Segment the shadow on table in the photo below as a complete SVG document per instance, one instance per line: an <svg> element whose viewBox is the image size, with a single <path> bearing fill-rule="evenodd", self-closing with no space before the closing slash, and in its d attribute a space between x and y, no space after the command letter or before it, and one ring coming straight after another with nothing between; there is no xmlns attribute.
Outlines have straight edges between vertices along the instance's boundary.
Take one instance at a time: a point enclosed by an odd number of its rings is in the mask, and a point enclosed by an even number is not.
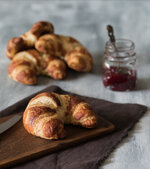
<svg viewBox="0 0 150 169"><path fill-rule="evenodd" d="M150 90L150 78L139 78L137 81L137 85L135 91L142 90Z"/></svg>
<svg viewBox="0 0 150 169"><path fill-rule="evenodd" d="M102 64L103 53L101 52L97 52L99 53L92 54L94 62L94 65L92 71L87 73L79 72L73 70L68 68L67 77L65 79L61 80L55 80L55 82L66 81L70 81L81 78L85 76L92 75L101 76L102 72L102 66L101 62ZM50 77L46 76L39 76L38 79L38 85L42 85L40 86L44 85L51 84L51 82L54 80Z"/></svg>
<svg viewBox="0 0 150 169"><path fill-rule="evenodd" d="M103 52L96 52L98 53L94 53L93 56L94 60L94 64L93 68L92 73L99 76L102 75L102 64L103 54L104 56Z"/></svg>
<svg viewBox="0 0 150 169"><path fill-rule="evenodd" d="M55 81L55 83L64 81L68 82L66 81L72 81L76 79L82 78L82 77L87 75L87 74L80 72L80 73L70 69L69 68L67 74L66 78L65 78L61 80L55 80L52 78L48 76L39 76L38 79L38 85L41 86L54 83ZM92 73L91 71L90 74Z"/></svg>

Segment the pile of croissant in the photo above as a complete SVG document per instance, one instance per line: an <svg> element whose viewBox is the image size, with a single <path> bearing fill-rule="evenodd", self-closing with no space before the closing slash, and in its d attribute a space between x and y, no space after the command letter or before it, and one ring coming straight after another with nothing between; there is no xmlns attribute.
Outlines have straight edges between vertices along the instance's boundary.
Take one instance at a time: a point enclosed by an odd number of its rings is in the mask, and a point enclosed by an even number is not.
<svg viewBox="0 0 150 169"><path fill-rule="evenodd" d="M30 85L37 84L37 75L46 75L51 77L54 79L62 79L66 76L67 72L67 66L72 69L76 71L83 72L88 72L92 69L93 63L91 55L88 51L82 44L72 37L55 34L53 25L49 22L45 21L42 21L35 23L29 31L19 37L12 38L8 43L6 50L6 54L11 61L11 62L8 68L8 73L10 78L23 84Z"/></svg>
<svg viewBox="0 0 150 169"><path fill-rule="evenodd" d="M36 95L34 98L31 99L26 108L23 115L23 123L26 130L31 134L42 138L49 139L60 139L65 137L66 136L66 132L64 128L64 124L68 124L79 125L86 128L93 128L97 126L97 117L89 104L83 100L79 97L70 95L64 95L52 92L47 92Z"/></svg>

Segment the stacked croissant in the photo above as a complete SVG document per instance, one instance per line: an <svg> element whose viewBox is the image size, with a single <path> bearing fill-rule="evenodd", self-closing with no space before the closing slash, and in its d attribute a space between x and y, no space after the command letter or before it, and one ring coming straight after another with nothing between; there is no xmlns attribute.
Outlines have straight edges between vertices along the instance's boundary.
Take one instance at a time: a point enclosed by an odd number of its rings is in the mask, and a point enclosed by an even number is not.
<svg viewBox="0 0 150 169"><path fill-rule="evenodd" d="M76 96L66 95L61 95L56 93L50 92L47 92L39 94L38 95L31 99L23 115L23 123L26 130L30 133L36 136L47 139L58 139L63 138L67 135L64 129L64 124L70 124L79 125L88 128L93 128L97 126L97 118L92 109L90 105L80 98Z"/></svg>
<svg viewBox="0 0 150 169"><path fill-rule="evenodd" d="M37 83L37 75L46 75L51 77L54 79L62 79L66 76L67 72L67 66L72 69L76 71L83 72L89 72L92 68L93 63L91 55L88 51L82 44L72 37L54 34L54 29L53 25L49 22L45 21L41 21L34 24L30 30L21 36L13 38L9 41L6 50L6 55L12 60L8 68L8 73L10 78L21 83L28 85L32 85Z"/></svg>

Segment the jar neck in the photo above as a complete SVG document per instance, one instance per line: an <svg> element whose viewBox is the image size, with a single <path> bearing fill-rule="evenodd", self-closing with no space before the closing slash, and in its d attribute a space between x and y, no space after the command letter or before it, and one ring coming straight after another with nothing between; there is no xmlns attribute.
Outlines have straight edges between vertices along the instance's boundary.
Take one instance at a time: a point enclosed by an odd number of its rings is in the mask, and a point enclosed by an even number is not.
<svg viewBox="0 0 150 169"><path fill-rule="evenodd" d="M135 47L134 43L130 40L124 39L116 39L115 45L114 43L113 45L110 41L106 42L105 51L105 57L108 57L106 58L112 61L118 61L122 62L130 60L135 60L136 58L135 53L134 51Z"/></svg>

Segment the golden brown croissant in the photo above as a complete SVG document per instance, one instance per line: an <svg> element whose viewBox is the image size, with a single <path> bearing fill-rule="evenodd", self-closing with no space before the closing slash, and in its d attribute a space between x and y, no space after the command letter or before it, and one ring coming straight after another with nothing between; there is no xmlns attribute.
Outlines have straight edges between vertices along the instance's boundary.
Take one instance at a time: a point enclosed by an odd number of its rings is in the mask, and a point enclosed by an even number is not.
<svg viewBox="0 0 150 169"><path fill-rule="evenodd" d="M54 29L53 25L49 22L45 21L42 21L35 23L29 31L24 34L20 37L16 37L11 39L10 40L7 45L6 52L6 56L7 54L8 58L12 59L16 53L27 49L34 48L35 43L38 38L42 35L47 33L51 34L49 33L54 33Z"/></svg>
<svg viewBox="0 0 150 169"><path fill-rule="evenodd" d="M75 39L71 37L67 36L60 35L56 34L46 34L42 36L36 41L35 46L38 51L44 53L48 53L59 57L65 60L70 68L71 68L77 71L85 72L89 72L92 68L93 64L91 55L90 54L86 48L79 42Z"/></svg>
<svg viewBox="0 0 150 169"><path fill-rule="evenodd" d="M64 138L66 134L65 130L64 129L64 124L70 124L79 125L88 128L93 128L97 126L97 118L92 109L90 105L78 97L74 96L66 95L62 95L51 92L44 93L38 94L38 95L31 99L27 107L24 112L23 117L23 123L26 130L30 133L36 136L38 136L47 139L55 139Z"/></svg>
<svg viewBox="0 0 150 169"><path fill-rule="evenodd" d="M12 78L14 80L24 84L30 85L38 83L37 82L37 75L41 75L41 74L50 76L51 77L55 79L61 79L65 77L66 75L66 66L64 62L56 57L53 56L48 54L41 54L37 51L35 49L31 49L29 50L23 51L16 54L10 64L8 68L8 73L11 79Z"/></svg>
<svg viewBox="0 0 150 169"><path fill-rule="evenodd" d="M30 30L21 36L13 38L9 41L6 50L6 55L12 60L9 66L8 71L10 78L21 83L29 85L36 84L37 82L37 76L42 74L50 76L55 79L63 79L66 75L67 71L65 62L71 68L77 71L86 72L90 71L93 65L92 58L86 48L76 40L74 38L66 36L53 34L54 30L53 25L49 22L45 21L41 21L34 24Z"/></svg>

